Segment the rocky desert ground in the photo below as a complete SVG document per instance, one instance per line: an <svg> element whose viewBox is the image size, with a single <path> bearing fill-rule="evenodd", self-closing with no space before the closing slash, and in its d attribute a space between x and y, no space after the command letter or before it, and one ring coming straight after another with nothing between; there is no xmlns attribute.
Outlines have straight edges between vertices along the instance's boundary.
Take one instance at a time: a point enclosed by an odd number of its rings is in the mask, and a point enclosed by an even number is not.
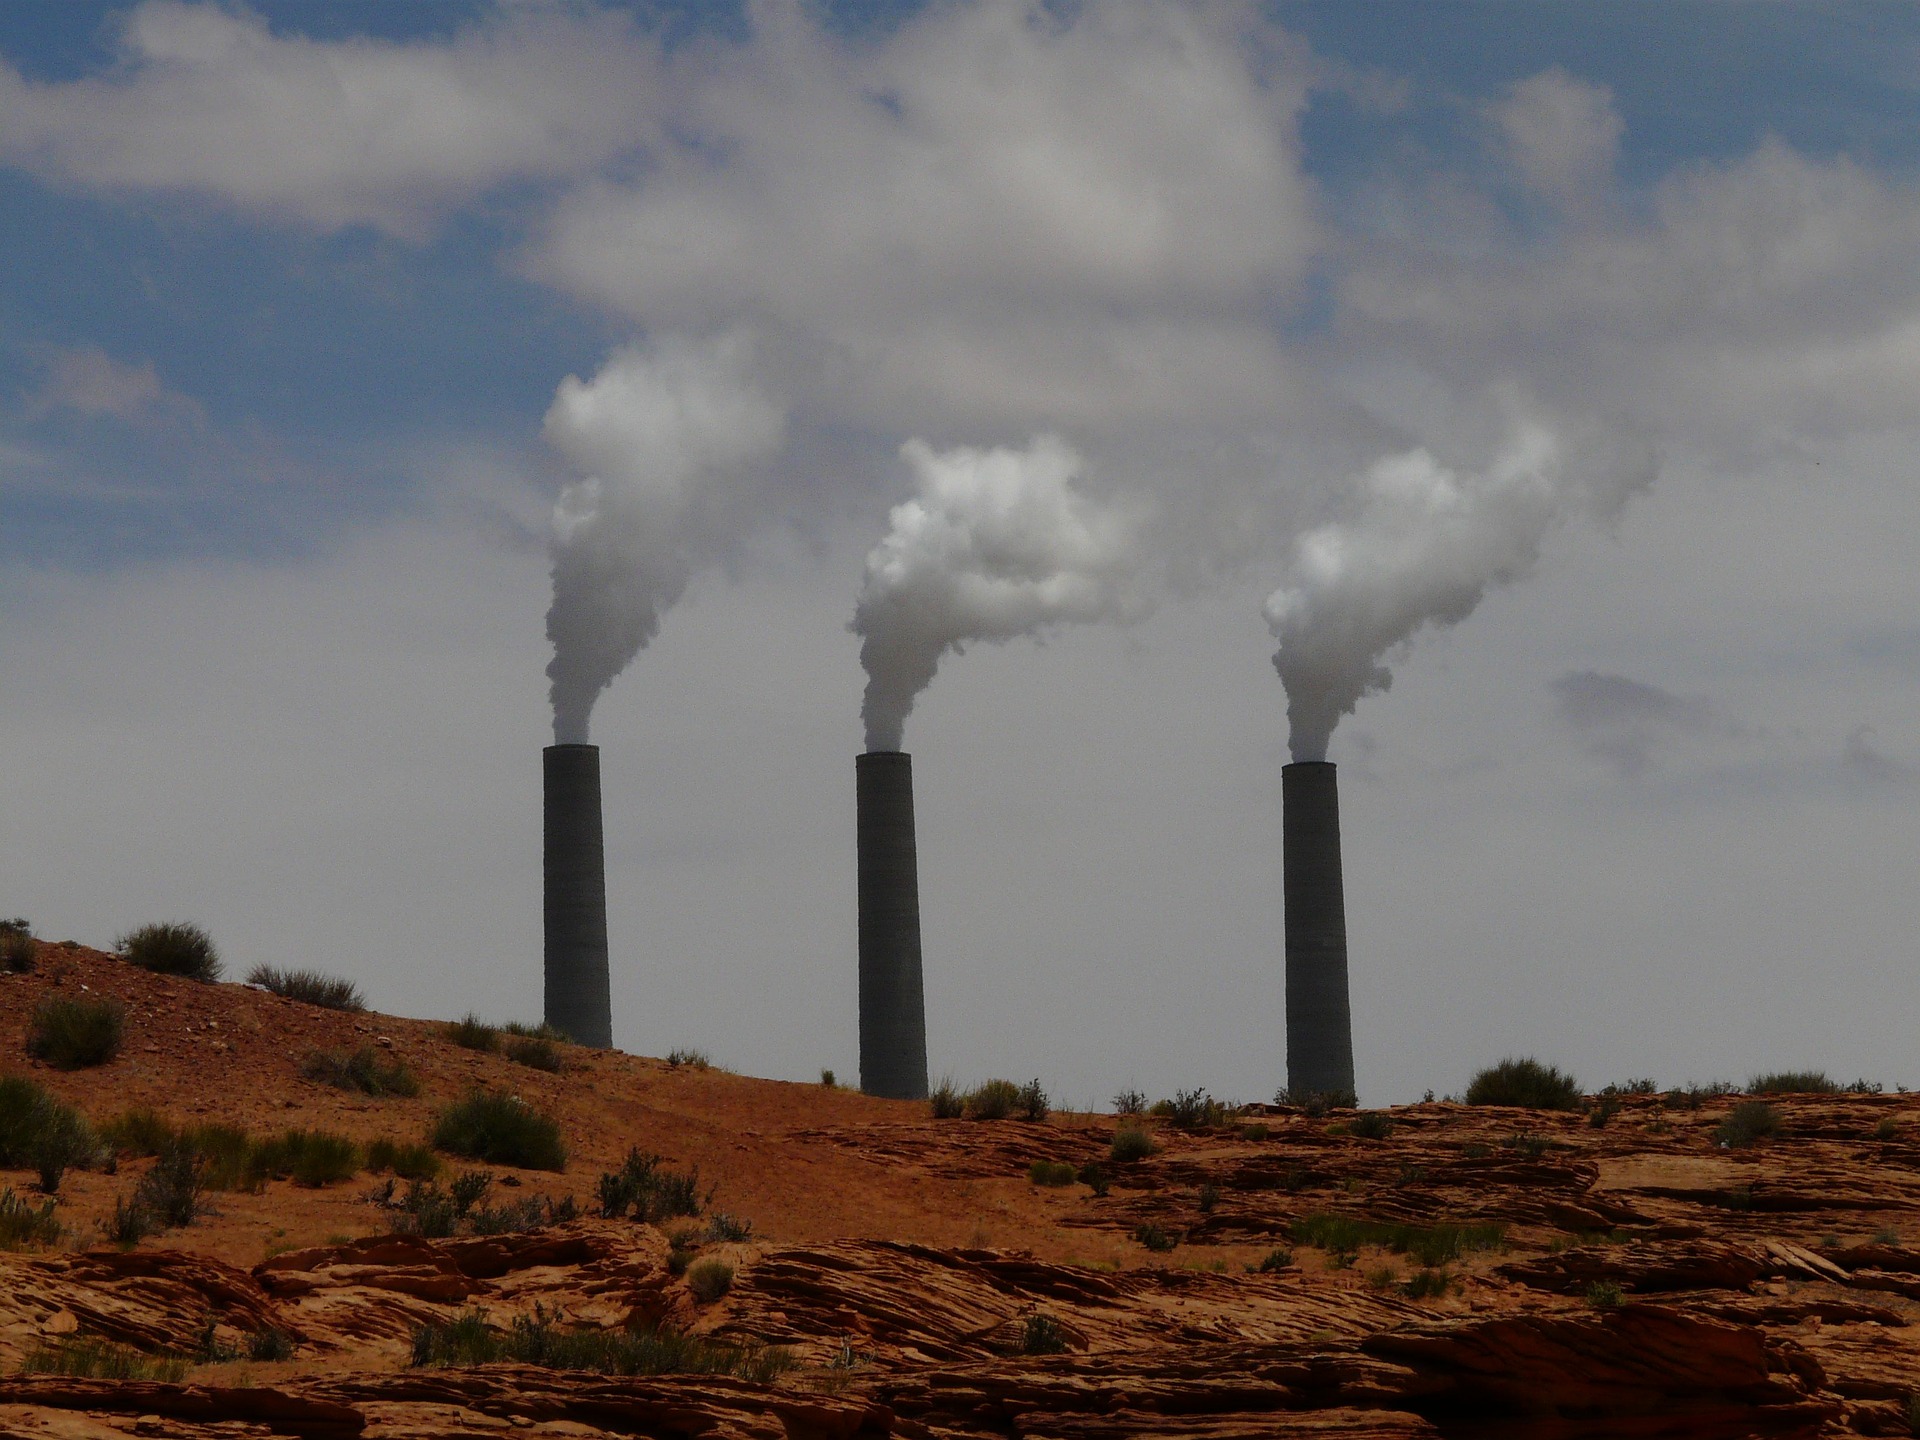
<svg viewBox="0 0 1920 1440"><path fill-rule="evenodd" d="M0 975L0 1077L23 1078L86 1118L94 1147L47 1197L33 1164L0 1172L17 1225L0 1257L0 1435L41 1437L381 1436L964 1437L1842 1436L1912 1434L1920 1381L1920 1097L1901 1094L1620 1093L1556 1111L1432 1102L1379 1111L1187 1104L1179 1115L935 1118L929 1106L560 1044L556 1072L455 1043L446 1023L327 1009L245 986L150 974L96 950L37 943L31 972ZM335 1173L293 1176L282 1156L188 1198L198 1215L129 1241L125 1217L155 1167L175 1162L210 1187L216 1156L167 1150L167 1134L270 1140L291 1130L339 1137ZM555 1119L566 1149L563 1169L532 1169L429 1152L438 1121L477 1090ZM46 997L116 999L125 1031L113 1060L67 1071L28 1056L31 1019ZM361 1054L418 1093L373 1095L316 1079L313 1057Z"/></svg>

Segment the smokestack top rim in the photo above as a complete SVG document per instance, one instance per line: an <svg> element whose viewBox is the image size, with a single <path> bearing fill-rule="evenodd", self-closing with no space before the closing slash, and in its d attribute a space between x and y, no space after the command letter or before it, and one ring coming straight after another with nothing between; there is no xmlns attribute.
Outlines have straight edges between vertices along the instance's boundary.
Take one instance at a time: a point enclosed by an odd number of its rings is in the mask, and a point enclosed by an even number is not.
<svg viewBox="0 0 1920 1440"><path fill-rule="evenodd" d="M1336 762L1324 760L1298 760L1289 762L1283 766L1283 770L1314 768L1320 768L1333 769L1337 768Z"/></svg>
<svg viewBox="0 0 1920 1440"><path fill-rule="evenodd" d="M894 749L872 749L859 752L857 761L865 761L870 759L889 760L911 760L911 754L902 750Z"/></svg>
<svg viewBox="0 0 1920 1440"><path fill-rule="evenodd" d="M600 747L596 744L585 742L560 742L543 747L543 752L566 751L597 751Z"/></svg>

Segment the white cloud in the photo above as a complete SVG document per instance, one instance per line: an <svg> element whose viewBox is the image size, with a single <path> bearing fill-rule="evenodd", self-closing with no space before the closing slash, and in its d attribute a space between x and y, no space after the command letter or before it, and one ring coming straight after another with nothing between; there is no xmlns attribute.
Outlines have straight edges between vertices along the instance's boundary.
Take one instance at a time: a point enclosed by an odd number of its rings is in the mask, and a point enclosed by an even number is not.
<svg viewBox="0 0 1920 1440"><path fill-rule="evenodd" d="M1502 134L1511 162L1524 181L1547 197L1569 207L1595 198L1611 183L1623 126L1609 88L1581 80L1557 66L1511 85L1505 97L1487 112Z"/></svg>
<svg viewBox="0 0 1920 1440"><path fill-rule="evenodd" d="M206 425L205 409L196 401L164 385L151 358L137 365L117 360L100 348L90 346L56 351L51 358L45 383L29 398L29 411L40 415L55 410L68 410L87 417L105 417L128 423L184 423L197 428Z"/></svg>
<svg viewBox="0 0 1920 1440"><path fill-rule="evenodd" d="M0 63L0 158L64 184L210 195L248 212L328 229L359 223L418 238L445 212L504 182L578 176L602 164L645 134L645 111L657 99L652 46L623 19L589 11L518 6L445 42L322 41L275 32L257 15L210 5L148 0L128 13L119 35L119 66L107 75L64 82L37 82Z"/></svg>

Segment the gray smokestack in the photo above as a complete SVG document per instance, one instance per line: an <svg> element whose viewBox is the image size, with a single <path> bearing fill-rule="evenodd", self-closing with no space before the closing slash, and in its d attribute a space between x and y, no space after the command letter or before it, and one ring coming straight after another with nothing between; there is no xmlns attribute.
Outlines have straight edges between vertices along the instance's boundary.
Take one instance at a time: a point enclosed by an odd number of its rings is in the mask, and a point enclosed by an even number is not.
<svg viewBox="0 0 1920 1440"><path fill-rule="evenodd" d="M544 1008L546 1021L582 1045L611 1049L612 1041L603 844L598 747L588 744L560 744L544 748Z"/></svg>
<svg viewBox="0 0 1920 1440"><path fill-rule="evenodd" d="M910 755L896 751L870 751L856 760L857 802L860 1073L863 1092L891 1098L922 1099L928 1092L917 868Z"/></svg>
<svg viewBox="0 0 1920 1440"><path fill-rule="evenodd" d="M1336 766L1326 761L1302 761L1283 767L1283 824L1288 1089L1294 1096L1355 1094L1350 1013Z"/></svg>

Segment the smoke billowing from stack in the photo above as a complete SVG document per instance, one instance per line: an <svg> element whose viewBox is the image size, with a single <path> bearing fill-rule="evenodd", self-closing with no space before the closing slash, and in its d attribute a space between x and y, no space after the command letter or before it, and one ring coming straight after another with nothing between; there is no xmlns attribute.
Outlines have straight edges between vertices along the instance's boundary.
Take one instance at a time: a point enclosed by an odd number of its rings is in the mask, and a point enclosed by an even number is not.
<svg viewBox="0 0 1920 1440"><path fill-rule="evenodd" d="M1299 761L1283 768L1283 846L1286 964L1287 1087L1294 1096L1355 1094L1336 766L1324 761Z"/></svg>
<svg viewBox="0 0 1920 1440"><path fill-rule="evenodd" d="M928 1095L928 1080L911 757L899 751L869 751L856 759L858 894L860 1077L863 1092L892 1098L919 1099Z"/></svg>
<svg viewBox="0 0 1920 1440"><path fill-rule="evenodd" d="M861 659L868 677L862 709L868 751L856 760L858 853L861 1085L867 1093L902 1098L925 1097L928 1083L911 760L901 749L905 720L946 654L977 640L1006 641L1060 622L1131 618L1141 607L1130 594L1136 568L1135 519L1076 490L1081 458L1059 439L1040 435L1025 450L961 448L942 453L915 439L901 450L917 477L917 495L891 512L889 534L870 552L852 629L862 637Z"/></svg>
<svg viewBox="0 0 1920 1440"><path fill-rule="evenodd" d="M599 758L598 747L584 744L557 744L543 750L544 812L544 1013L546 1021L580 1044L610 1049L612 1037Z"/></svg>

